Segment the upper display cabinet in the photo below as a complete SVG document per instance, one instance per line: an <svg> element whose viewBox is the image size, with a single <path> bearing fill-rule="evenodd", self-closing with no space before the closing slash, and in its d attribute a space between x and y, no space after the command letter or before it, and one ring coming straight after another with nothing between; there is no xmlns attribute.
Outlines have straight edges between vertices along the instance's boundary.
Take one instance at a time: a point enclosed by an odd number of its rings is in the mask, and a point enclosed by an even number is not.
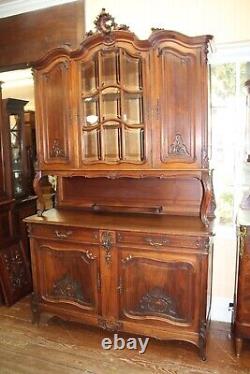
<svg viewBox="0 0 250 374"><path fill-rule="evenodd" d="M135 174L142 170L147 174L164 173L181 170L208 170L207 139L207 53L210 36L189 37L182 34L161 29L153 29L149 40L140 40L123 25L117 25L112 17L103 9L100 15L95 21L96 31L88 33L79 50L72 51L68 48L60 48L51 52L34 65L36 96L39 166L41 170L57 172L64 174L70 170L72 175L85 175L93 173L117 172L129 175Z"/></svg>
<svg viewBox="0 0 250 374"><path fill-rule="evenodd" d="M138 53L129 51L123 48L115 48L97 51L91 56L80 62L81 84L80 125L82 129L81 140L81 165L100 162L109 163L123 163L121 162L141 163L145 162L145 155L144 151L145 137L144 91L144 79L142 69L143 59Z"/></svg>

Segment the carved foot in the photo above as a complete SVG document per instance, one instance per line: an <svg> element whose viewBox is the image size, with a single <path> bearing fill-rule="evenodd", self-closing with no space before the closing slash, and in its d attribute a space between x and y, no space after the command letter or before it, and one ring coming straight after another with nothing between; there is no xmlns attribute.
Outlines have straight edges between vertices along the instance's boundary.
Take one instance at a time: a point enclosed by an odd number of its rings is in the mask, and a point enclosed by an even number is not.
<svg viewBox="0 0 250 374"><path fill-rule="evenodd" d="M206 323L203 321L202 320L201 327L199 337L199 354L202 360L205 361L206 361Z"/></svg>
<svg viewBox="0 0 250 374"><path fill-rule="evenodd" d="M237 358L239 358L242 350L243 340L242 338L236 338L235 340L235 344L236 354Z"/></svg>
<svg viewBox="0 0 250 374"><path fill-rule="evenodd" d="M202 360L205 361L206 361L206 341L204 339L200 339L199 348L199 354Z"/></svg>
<svg viewBox="0 0 250 374"><path fill-rule="evenodd" d="M39 325L40 319L40 313L38 303L37 297L33 292L31 302L32 319L32 324L36 324Z"/></svg>

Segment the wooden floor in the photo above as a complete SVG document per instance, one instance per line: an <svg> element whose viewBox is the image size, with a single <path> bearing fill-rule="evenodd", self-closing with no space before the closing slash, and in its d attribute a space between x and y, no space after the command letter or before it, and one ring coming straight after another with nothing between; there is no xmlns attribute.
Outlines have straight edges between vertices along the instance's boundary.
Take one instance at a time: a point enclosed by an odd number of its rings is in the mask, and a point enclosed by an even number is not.
<svg viewBox="0 0 250 374"><path fill-rule="evenodd" d="M151 339L145 353L140 355L137 351L123 350L115 350L104 351L101 346L101 339L105 337L113 338L113 334L93 328L74 323L65 322L56 317L47 321L43 319L39 327L31 324L31 316L28 296L10 308L0 306L0 374L40 374L45 373L50 374L129 374L150 373L161 374L201 374L221 373L229 374L250 373L250 342L246 342L243 347L242 356L239 360L235 357L231 340L229 325L212 322L210 330L207 353L207 362L202 362L198 356L196 348L186 343L170 342L162 342ZM119 336L130 337L125 334L119 334Z"/></svg>

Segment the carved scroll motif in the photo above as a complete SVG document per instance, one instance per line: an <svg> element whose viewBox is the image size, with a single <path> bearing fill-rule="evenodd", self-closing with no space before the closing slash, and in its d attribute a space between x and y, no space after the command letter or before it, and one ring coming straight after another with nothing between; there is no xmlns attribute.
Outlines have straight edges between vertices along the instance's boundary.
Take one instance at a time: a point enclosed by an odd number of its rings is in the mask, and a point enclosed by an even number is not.
<svg viewBox="0 0 250 374"><path fill-rule="evenodd" d="M110 31L124 30L128 30L129 28L128 26L123 24L119 25L115 22L114 17L113 17L107 12L106 12L105 8L102 8L102 10L99 16L98 15L96 19L94 22L96 30L96 32L99 32L105 36L106 36L112 32ZM86 35L86 36L90 36L94 34L94 33L91 29Z"/></svg>
<svg viewBox="0 0 250 374"><path fill-rule="evenodd" d="M183 140L181 134L177 133L175 137L174 141L169 147L169 154L176 155L190 155L187 149L187 147L183 142Z"/></svg>
<svg viewBox="0 0 250 374"><path fill-rule="evenodd" d="M22 256L19 252L19 250L15 250L13 251L9 251L8 253L4 253L3 258L3 262L4 260L5 267L9 274L11 286L13 290L16 290L21 289L28 285L30 281L27 277L27 272L26 265Z"/></svg>
<svg viewBox="0 0 250 374"><path fill-rule="evenodd" d="M111 250L113 246L113 237L111 232L105 231L101 233L101 244L102 246L105 250L106 251L105 256L105 260L107 265L109 265L112 261L112 257Z"/></svg>
<svg viewBox="0 0 250 374"><path fill-rule="evenodd" d="M105 330L112 331L117 331L121 328L122 324L120 321L112 320L107 320L103 318L99 317L98 320L98 326Z"/></svg>

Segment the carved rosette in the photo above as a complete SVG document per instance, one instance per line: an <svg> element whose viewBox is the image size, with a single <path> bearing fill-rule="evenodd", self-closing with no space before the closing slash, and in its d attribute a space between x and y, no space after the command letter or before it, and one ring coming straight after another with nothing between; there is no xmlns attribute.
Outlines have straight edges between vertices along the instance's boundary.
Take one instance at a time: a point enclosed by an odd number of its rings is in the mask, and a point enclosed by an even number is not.
<svg viewBox="0 0 250 374"><path fill-rule="evenodd" d="M56 298L59 299L61 298L71 300L71 301L86 302L86 301L83 294L82 288L80 284L77 280L72 279L67 273L63 277L55 282L52 287L51 295Z"/></svg>
<svg viewBox="0 0 250 374"><path fill-rule="evenodd" d="M174 155L180 156L181 155L188 155L189 157L190 153L188 151L187 147L184 143L181 134L177 133L174 140L172 144L170 144L169 149L169 154Z"/></svg>
<svg viewBox="0 0 250 374"><path fill-rule="evenodd" d="M174 300L169 296L165 294L164 290L158 287L155 287L140 299L139 304L139 311L144 314L152 313L155 314L163 314L176 318L180 318L176 309L176 306Z"/></svg>

